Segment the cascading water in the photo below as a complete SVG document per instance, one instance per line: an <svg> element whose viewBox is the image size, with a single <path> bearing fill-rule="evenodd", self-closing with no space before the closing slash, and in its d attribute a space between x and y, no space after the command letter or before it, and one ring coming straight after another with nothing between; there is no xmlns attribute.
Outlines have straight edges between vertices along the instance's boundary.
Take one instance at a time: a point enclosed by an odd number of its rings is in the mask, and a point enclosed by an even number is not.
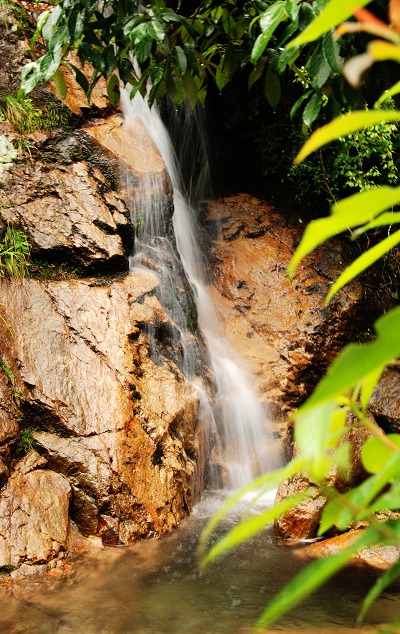
<svg viewBox="0 0 400 634"><path fill-rule="evenodd" d="M259 473L272 468L268 451L272 442L272 435L268 428L267 413L252 385L243 363L233 352L221 336L216 313L207 289L207 282L197 238L199 233L193 200L183 194L184 189L175 152L170 137L155 106L150 109L139 93L131 102L126 91L122 93L122 102L127 132L139 119L160 153L166 166L173 188L173 235L169 235L165 218L165 185L160 177L142 181L129 203L139 236L131 263L133 267L146 265L147 259L160 277L160 301L176 326L175 342L181 353L181 368L199 391L203 424L218 435L222 461L227 477L211 476L210 487L238 488L248 483ZM195 292L199 325L207 344L210 365L215 377L216 389L215 402L211 404L204 390L196 379L199 357L188 316L191 312L187 297L192 294L177 291L183 282L177 283L181 263L175 255L174 242L177 248L186 276Z"/></svg>

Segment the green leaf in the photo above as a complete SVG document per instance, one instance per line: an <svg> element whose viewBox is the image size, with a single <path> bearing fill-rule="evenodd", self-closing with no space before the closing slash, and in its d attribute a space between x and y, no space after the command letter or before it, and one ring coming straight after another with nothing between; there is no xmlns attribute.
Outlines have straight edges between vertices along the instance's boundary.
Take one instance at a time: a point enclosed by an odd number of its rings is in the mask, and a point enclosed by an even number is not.
<svg viewBox="0 0 400 634"><path fill-rule="evenodd" d="M211 518L201 533L199 543L199 557L203 557L212 534L220 523L224 517L226 517L236 504L248 493L260 490L264 493L277 487L280 482L290 477L305 467L305 461L303 458L295 458L284 467L280 469L269 472L260 476L250 483L238 491L225 502Z"/></svg>
<svg viewBox="0 0 400 634"><path fill-rule="evenodd" d="M253 69L249 76L248 83L248 89L250 90L251 88L258 79L262 76L264 69L266 61L266 60L261 58Z"/></svg>
<svg viewBox="0 0 400 634"><path fill-rule="evenodd" d="M312 410L307 415L297 417L294 429L295 444L299 447L301 456L308 460L308 468L316 479L319 480L324 477L331 463L327 456L326 449L327 449L331 420L332 416L336 407L334 401L324 403Z"/></svg>
<svg viewBox="0 0 400 634"><path fill-rule="evenodd" d="M198 91L198 87L196 82L191 73L188 70L183 77L183 85L185 90L185 94L188 100L191 107L194 108L197 102Z"/></svg>
<svg viewBox="0 0 400 634"><path fill-rule="evenodd" d="M376 581L364 599L363 602L362 608L357 618L357 625L361 624L367 612L373 603L386 588L400 576L400 560L391 565Z"/></svg>
<svg viewBox="0 0 400 634"><path fill-rule="evenodd" d="M152 38L148 36L144 36L135 45L134 51L138 62L141 65L149 58L152 52L154 42Z"/></svg>
<svg viewBox="0 0 400 634"><path fill-rule="evenodd" d="M383 103L388 99L400 93L400 81L397 82L397 83L393 85L390 89L385 90L376 103L375 106L381 105Z"/></svg>
<svg viewBox="0 0 400 634"><path fill-rule="evenodd" d="M360 396L360 401L363 412L366 410L374 390L379 380L384 369L384 366L382 366L377 368L368 375L364 377L363 382L361 389Z"/></svg>
<svg viewBox="0 0 400 634"><path fill-rule="evenodd" d="M143 72L139 79L136 83L134 83L130 92L130 99L133 100L138 91L142 90L141 89L144 85L147 79L148 74L148 70L147 72Z"/></svg>
<svg viewBox="0 0 400 634"><path fill-rule="evenodd" d="M37 62L33 62L29 63L23 67L21 81L21 89L20 87L21 96L29 94L34 88L38 82L40 77L40 69L39 64L40 60Z"/></svg>
<svg viewBox="0 0 400 634"><path fill-rule="evenodd" d="M400 120L400 111L368 111L365 110L361 111L355 111L338 117L331 122L316 130L308 139L295 159L295 163L299 163L310 154L324 145L343 136L361 129L387 121L396 121Z"/></svg>
<svg viewBox="0 0 400 634"><path fill-rule="evenodd" d="M40 71L42 80L45 82L49 81L53 76L56 71L59 67L61 61L62 53L62 49L59 45L54 51L50 51L43 56L40 61Z"/></svg>
<svg viewBox="0 0 400 634"><path fill-rule="evenodd" d="M54 83L58 96L64 101L67 95L67 87L64 76L60 70L57 70L54 75L53 77Z"/></svg>
<svg viewBox="0 0 400 634"><path fill-rule="evenodd" d="M203 570L208 565L239 546L264 530L266 526L271 524L276 518L285 513L308 497L306 491L281 500L272 507L268 508L246 520L243 520L232 529L229 533L219 540L216 543L202 560L201 567Z"/></svg>
<svg viewBox="0 0 400 634"><path fill-rule="evenodd" d="M324 35L322 42L322 46L324 55L326 60L333 72L337 73L341 73L342 69L342 60L339 54L340 47L338 43L334 38L332 32L329 32Z"/></svg>
<svg viewBox="0 0 400 634"><path fill-rule="evenodd" d="M400 484L399 480L395 480L390 487L384 494L380 496L372 503L371 508L371 512L378 512L384 510L398 510L400 507Z"/></svg>
<svg viewBox="0 0 400 634"><path fill-rule="evenodd" d="M120 98L120 94L119 79L116 74L112 74L107 84L107 94L110 102L113 107L115 107L118 105Z"/></svg>
<svg viewBox="0 0 400 634"><path fill-rule="evenodd" d="M74 5L68 18L68 28L72 42L79 39L83 33L85 25L85 11L81 11L79 5Z"/></svg>
<svg viewBox="0 0 400 634"><path fill-rule="evenodd" d="M400 187L393 188L388 186L381 186L355 194L333 205L330 216L313 221L308 224L301 241L294 254L288 268L288 274L290 278L301 260L318 246L330 238L344 231L371 221L384 210L400 202Z"/></svg>
<svg viewBox="0 0 400 634"><path fill-rule="evenodd" d="M96 71L103 73L105 68L103 55L100 51L95 48L90 44L86 42L81 42L78 48L79 52L83 57L83 58L91 63Z"/></svg>
<svg viewBox="0 0 400 634"><path fill-rule="evenodd" d="M287 46L292 47L306 44L315 40L322 36L323 34L339 25L343 21L352 16L355 10L360 8L368 4L371 0L330 0L321 12L311 24L296 38Z"/></svg>
<svg viewBox="0 0 400 634"><path fill-rule="evenodd" d="M372 372L400 356L400 308L394 308L376 321L375 326L377 337L373 342L362 344L349 344L334 361L328 370L327 374L320 382L309 399L300 407L298 414L302 415L316 407L331 400L335 400L341 395L352 389Z"/></svg>
<svg viewBox="0 0 400 634"><path fill-rule="evenodd" d="M268 102L275 111L280 101L281 97L281 87L278 75L276 73L269 64L266 75L264 91Z"/></svg>
<svg viewBox="0 0 400 634"><path fill-rule="evenodd" d="M319 113L322 106L322 102L321 97L318 93L314 93L304 109L302 118L305 125L309 128L316 119Z"/></svg>
<svg viewBox="0 0 400 634"><path fill-rule="evenodd" d="M185 54L183 50L180 46L175 46L171 51L171 56L173 60L175 66L180 76L183 77L186 72L187 68L187 59Z"/></svg>
<svg viewBox="0 0 400 634"><path fill-rule="evenodd" d="M344 286L365 270L394 247L400 243L400 229L368 250L347 267L339 277L333 284L326 298L326 303L328 303L337 292Z"/></svg>
<svg viewBox="0 0 400 634"><path fill-rule="evenodd" d="M62 6L59 4L50 11L50 15L48 15L45 21L41 30L42 35L47 42L49 42L55 31L55 26L62 14Z"/></svg>
<svg viewBox="0 0 400 634"><path fill-rule="evenodd" d="M305 100L310 96L311 92L312 91L307 91L307 92L300 96L296 101L292 107L290 111L290 119L292 120L294 117L296 113Z"/></svg>
<svg viewBox="0 0 400 634"><path fill-rule="evenodd" d="M372 474L379 473L385 466L388 461L393 457L394 451L379 438L375 437L372 437L367 439L362 448L361 455L362 464L367 471ZM391 443L400 449L400 435L396 434L388 434L386 437Z"/></svg>
<svg viewBox="0 0 400 634"><path fill-rule="evenodd" d="M84 74L79 68L74 65L70 63L68 65L72 68L75 74L76 80L80 87L82 88L86 95L88 95L89 89L89 84L88 80Z"/></svg>
<svg viewBox="0 0 400 634"><path fill-rule="evenodd" d="M251 53L251 60L255 65L260 58L269 42L272 35L279 24L288 17L285 8L285 2L279 2L270 6L260 17L260 24L262 32L257 38Z"/></svg>
<svg viewBox="0 0 400 634"><path fill-rule="evenodd" d="M350 560L361 548L369 546L377 542L379 535L375 529L369 528L362 536L353 542L343 553L316 560L307 566L278 593L265 609L257 623L257 628L268 627L329 579L345 566Z"/></svg>

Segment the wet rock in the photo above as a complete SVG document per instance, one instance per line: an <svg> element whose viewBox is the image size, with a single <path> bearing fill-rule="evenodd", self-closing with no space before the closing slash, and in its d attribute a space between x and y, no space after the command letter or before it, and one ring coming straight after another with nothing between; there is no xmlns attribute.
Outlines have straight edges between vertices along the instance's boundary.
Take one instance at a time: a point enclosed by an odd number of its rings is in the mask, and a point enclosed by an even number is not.
<svg viewBox="0 0 400 634"><path fill-rule="evenodd" d="M290 213L280 212L267 203L247 194L239 194L209 204L206 220L211 248L210 270L215 288L211 290L226 339L242 356L255 379L262 399L269 407L276 434L284 439L288 429L287 414L304 401L337 353L365 327L365 319L370 324L379 311L378 296L367 306L361 283L357 280L339 293L327 308L323 302L332 282L341 271L348 255L342 243L334 241L318 249L302 262L290 282L286 276L288 265L305 228Z"/></svg>
<svg viewBox="0 0 400 634"><path fill-rule="evenodd" d="M118 196L110 191L103 193L104 177L98 172L89 169L86 163L82 162L56 168L51 168L38 162L34 166L29 164L16 166L11 169L1 191L0 200L0 221L18 226L29 236L33 254L39 258L58 261L67 261L71 264L85 269L124 270L128 269L128 255L121 236L130 222L126 217L126 208Z"/></svg>
<svg viewBox="0 0 400 634"><path fill-rule="evenodd" d="M344 551L350 546L364 533L363 529L357 529L333 537L320 542L313 543L306 546L298 552L303 557L319 558L340 553ZM395 545L391 546L385 546L377 545L370 547L361 549L359 553L352 558L351 563L356 564L367 565L375 569L384 570L396 563L400 557L400 546Z"/></svg>
<svg viewBox="0 0 400 634"><path fill-rule="evenodd" d="M25 419L37 430L33 435L37 449L52 471L62 475L73 489L71 517L84 536L99 535L109 543L130 543L139 537L161 534L179 523L192 505L192 487L198 443L196 424L199 401L197 393L170 359L161 355L154 363L147 333L162 314L167 321L155 294L159 279L152 273L135 271L120 280L101 285L102 280L74 280L44 283L27 279L17 285L4 280L0 290L6 309L6 320L15 335L13 339L15 361L24 394L23 410ZM1 336L5 339L11 335L3 324Z"/></svg>
<svg viewBox="0 0 400 634"><path fill-rule="evenodd" d="M322 495L318 487L304 476L298 475L286 481L280 485L277 493L276 502L304 491L308 491L310 497L297 505L293 508L278 518L275 523L275 533L278 538L286 540L296 540L307 539L315 537L317 532L319 523L323 509L327 501L326 497Z"/></svg>
<svg viewBox="0 0 400 634"><path fill-rule="evenodd" d="M11 478L0 494L0 566L18 566L23 563L40 564L56 558L65 547L68 531L68 512L71 488L67 480L59 474L46 470L38 469L30 472L18 474Z"/></svg>

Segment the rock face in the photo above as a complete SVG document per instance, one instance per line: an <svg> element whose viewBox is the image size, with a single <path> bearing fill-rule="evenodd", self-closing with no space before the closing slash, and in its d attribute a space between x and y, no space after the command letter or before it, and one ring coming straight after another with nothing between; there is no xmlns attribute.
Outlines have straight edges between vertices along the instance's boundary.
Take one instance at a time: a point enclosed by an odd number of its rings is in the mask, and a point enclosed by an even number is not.
<svg viewBox="0 0 400 634"><path fill-rule="evenodd" d="M329 307L324 306L324 299L331 283L342 269L347 257L342 243L334 241L311 254L299 267L291 282L286 276L288 265L305 227L289 212L279 211L267 203L247 194L240 194L210 203L206 217L211 250L210 272L214 286L212 293L226 338L246 361L250 371L255 378L261 398L268 404L276 433L284 438L287 430L287 415L306 398L339 350L349 341L354 339L374 318L378 308L370 303L366 306L361 284L356 281L339 293Z"/></svg>
<svg viewBox="0 0 400 634"><path fill-rule="evenodd" d="M23 424L35 429L33 440L54 476L67 484L71 502L71 517L83 535L102 535L104 543L129 543L141 536L161 534L178 523L191 504L191 488L196 450L195 430L198 404L197 394L172 362L166 359L159 366L151 360L146 329L166 316L154 295L158 281L154 275L132 272L123 279L105 286L98 286L95 281L40 282L28 279L17 285L3 281L1 295L7 307L7 327L14 332L14 362L17 368L15 380L22 394ZM0 497L0 504L11 504L18 482L14 480L13 487L7 485ZM7 328L3 326L3 337L7 336Z"/></svg>

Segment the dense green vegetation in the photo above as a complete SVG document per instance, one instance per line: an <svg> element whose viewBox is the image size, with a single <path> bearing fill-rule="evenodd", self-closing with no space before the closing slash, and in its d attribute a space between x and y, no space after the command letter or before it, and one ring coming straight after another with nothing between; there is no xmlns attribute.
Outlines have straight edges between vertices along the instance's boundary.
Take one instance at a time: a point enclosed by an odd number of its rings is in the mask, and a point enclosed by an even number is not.
<svg viewBox="0 0 400 634"><path fill-rule="evenodd" d="M267 163L280 137L287 142L278 168L298 185L300 176L315 173L330 197L337 200L345 191L361 190L334 205L331 215L311 222L289 268L292 274L300 260L320 243L341 232L350 230L353 238L369 231L386 233L349 266L333 285L326 301L352 279L400 244L399 215L400 191L396 164L398 111L386 98L399 95L400 86L394 84L396 62L400 59L400 12L396 0L390 0L388 18L382 13L386 2L373 2L373 14L363 8L369 0L317 0L306 4L296 0L233 2L166 3L160 0L141 6L131 0L102 3L101 13L97 2L64 0L40 17L35 42L47 46L43 55L24 69L21 93L28 94L39 81L54 80L62 97L67 89L59 65L69 65L88 98L100 76L106 77L110 102L117 104L120 82L130 84L132 97L139 89L152 102L168 93L178 105L186 98L193 107L199 102L204 104L215 90L222 96L239 85L250 91L248 117L258 122L263 117L270 117L258 135L261 153ZM368 401L386 364L400 355L400 308L383 315L376 324L377 337L370 343L347 346L296 416L295 437L299 454L284 468L259 478L249 489L268 490L296 472L306 472L329 499L321 518L319 534L324 535L333 528L342 532L360 519L369 523L363 535L343 553L313 563L271 602L260 619L260 627L271 623L350 561L354 553L363 546L399 543L400 520L377 521L376 512L400 509L400 435L385 435L368 417ZM356 426L366 427L372 435L362 449L363 466L370 475L361 485L341 494L326 486L326 476L333 467L347 470L348 448L342 440L349 414L356 418ZM285 500L260 516L250 516L207 552L207 543L215 527L241 492L211 522L203 536L202 547L204 566L253 536L284 511L298 503L299 496ZM361 621L377 593L400 575L400 564L396 564L381 576L366 598L360 616ZM316 127L291 168L289 163L304 135ZM89 77L66 57L74 48L84 69L91 65ZM365 72L373 63L384 64L384 73L373 72L360 84ZM343 68L353 87L342 75Z"/></svg>

